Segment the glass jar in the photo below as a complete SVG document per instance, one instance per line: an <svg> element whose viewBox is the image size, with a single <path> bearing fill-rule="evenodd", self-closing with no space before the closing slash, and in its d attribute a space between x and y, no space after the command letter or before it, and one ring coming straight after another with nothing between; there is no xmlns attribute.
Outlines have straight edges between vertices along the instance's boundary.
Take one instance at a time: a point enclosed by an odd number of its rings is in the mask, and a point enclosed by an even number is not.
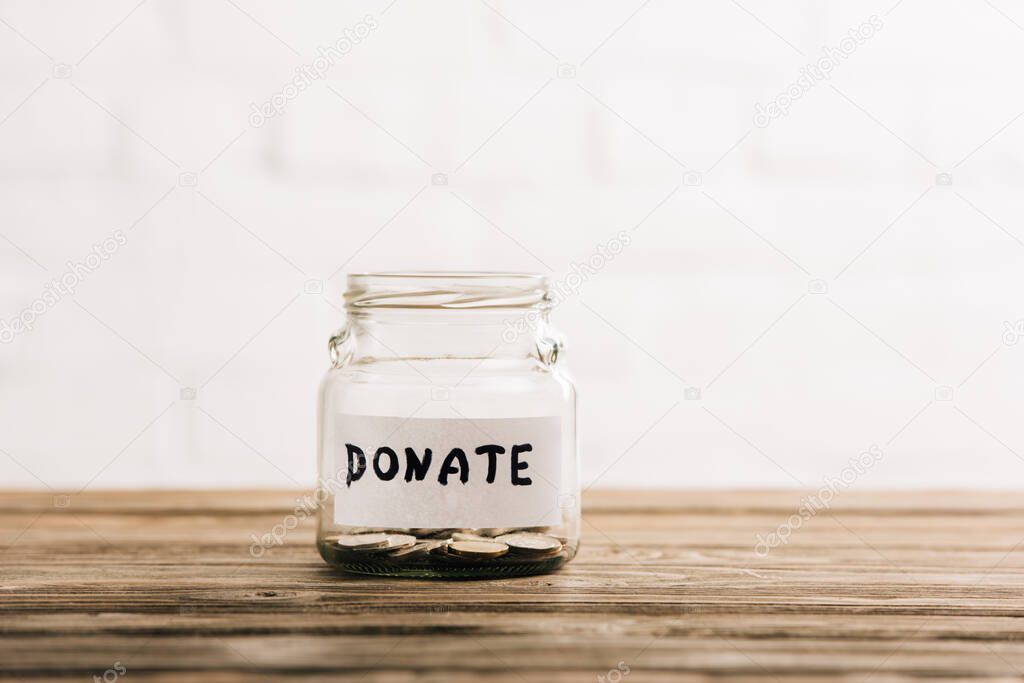
<svg viewBox="0 0 1024 683"><path fill-rule="evenodd" d="M349 274L345 298L347 322L328 342L332 364L321 383L319 403L319 552L327 563L347 571L370 574L450 578L527 575L557 570L576 555L580 532L580 512L575 388L567 377L561 359L564 343L548 321L551 304L548 278L532 274L459 272Z"/></svg>

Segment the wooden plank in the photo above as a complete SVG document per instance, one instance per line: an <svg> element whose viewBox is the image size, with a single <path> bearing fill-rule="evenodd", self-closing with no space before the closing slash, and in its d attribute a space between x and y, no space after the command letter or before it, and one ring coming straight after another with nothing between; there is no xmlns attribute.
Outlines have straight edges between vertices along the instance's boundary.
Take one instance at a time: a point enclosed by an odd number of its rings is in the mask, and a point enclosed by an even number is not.
<svg viewBox="0 0 1024 683"><path fill-rule="evenodd" d="M484 674L513 671L526 678L565 668L601 672L622 660L639 674L645 669L711 673L784 675L794 670L817 675L868 675L878 670L925 677L984 675L1011 675L1024 668L1024 643L990 643L967 640L889 641L811 638L795 639L764 639L681 637L670 635L637 637L549 632L539 636L445 632L441 628L427 634L328 635L152 636L69 636L59 639L5 636L1 649L7 673L26 671L84 673L106 669L119 660L132 671L168 671L188 667L213 671L310 672L397 670L477 671Z"/></svg>
<svg viewBox="0 0 1024 683"><path fill-rule="evenodd" d="M51 492L0 492L0 672L13 680L74 680L101 674L120 660L133 680L389 680L595 680L624 663L631 671L621 680L825 680L841 677L902 681L936 676L951 680L1019 680L1024 670L1024 498L1011 492L842 493L832 508L804 521L786 543L759 557L754 544L796 512L802 492L598 492L585 495L584 545L578 559L558 574L496 581L456 582L399 580L346 576L323 565L313 547L314 520L306 520L258 559L248 552L253 536L267 532L293 510L301 494L286 491L88 492L55 501Z"/></svg>

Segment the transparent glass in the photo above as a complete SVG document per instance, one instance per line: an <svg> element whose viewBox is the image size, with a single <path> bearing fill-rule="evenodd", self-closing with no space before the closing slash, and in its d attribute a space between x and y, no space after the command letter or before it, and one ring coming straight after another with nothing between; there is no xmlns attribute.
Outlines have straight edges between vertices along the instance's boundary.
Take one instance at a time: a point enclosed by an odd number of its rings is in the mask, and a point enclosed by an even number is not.
<svg viewBox="0 0 1024 683"><path fill-rule="evenodd" d="M332 365L321 382L319 402L319 495L321 499L317 544L323 560L344 571L378 575L461 578L525 575L555 571L575 556L581 534L575 390L564 368L564 341L549 323L550 299L548 278L540 275L507 273L352 273L345 296L347 323L328 341ZM465 450L468 482L449 453L451 482L443 486L442 459L452 442L424 441L403 458L403 442L362 444L344 454L350 434L378 424L392 425L380 442L412 425L433 424L440 419L444 435ZM495 424L535 425L541 423L551 426L538 450L486 437ZM434 458L423 480L413 476L408 457L424 455L422 446L435 446ZM387 492L388 503L363 508L358 497L368 490ZM472 448L490 440L502 445L499 457ZM462 521L458 526L437 524L440 509ZM494 520L516 518L518 524L495 527ZM393 453L372 452L383 444L392 447ZM380 523L374 515L388 523L401 514L404 524ZM420 496L433 496L426 505Z"/></svg>

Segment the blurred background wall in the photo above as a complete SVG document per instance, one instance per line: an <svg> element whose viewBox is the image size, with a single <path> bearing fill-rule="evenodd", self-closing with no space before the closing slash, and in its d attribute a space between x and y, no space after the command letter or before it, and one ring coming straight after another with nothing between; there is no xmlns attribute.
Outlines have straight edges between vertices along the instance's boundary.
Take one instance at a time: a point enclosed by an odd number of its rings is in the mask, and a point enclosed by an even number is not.
<svg viewBox="0 0 1024 683"><path fill-rule="evenodd" d="M404 268L507 269L549 272L560 282L622 231L631 244L581 283L554 314L571 343L569 359L580 389L585 482L603 487L818 486L874 445L884 454L857 482L864 487L1016 487L1024 483L1024 422L1020 418L1024 323L1024 91L1019 87L1024 48L1024 3L1014 0L842 2L561 2L477 0L276 3L265 0L107 0L92 2L0 1L0 428L0 480L5 487L310 486L314 479L315 390L327 363L326 338L343 321L339 309L345 272Z"/></svg>

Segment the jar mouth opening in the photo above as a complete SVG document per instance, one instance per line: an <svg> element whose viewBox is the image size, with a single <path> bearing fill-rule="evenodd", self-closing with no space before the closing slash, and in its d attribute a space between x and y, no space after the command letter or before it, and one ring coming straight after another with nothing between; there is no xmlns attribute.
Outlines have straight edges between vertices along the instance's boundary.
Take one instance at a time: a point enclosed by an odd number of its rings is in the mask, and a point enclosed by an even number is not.
<svg viewBox="0 0 1024 683"><path fill-rule="evenodd" d="M536 273L489 271L388 271L352 273L347 276L347 287L344 298L348 311L378 308L421 309L523 309L537 307L547 308L551 304L549 276Z"/></svg>

